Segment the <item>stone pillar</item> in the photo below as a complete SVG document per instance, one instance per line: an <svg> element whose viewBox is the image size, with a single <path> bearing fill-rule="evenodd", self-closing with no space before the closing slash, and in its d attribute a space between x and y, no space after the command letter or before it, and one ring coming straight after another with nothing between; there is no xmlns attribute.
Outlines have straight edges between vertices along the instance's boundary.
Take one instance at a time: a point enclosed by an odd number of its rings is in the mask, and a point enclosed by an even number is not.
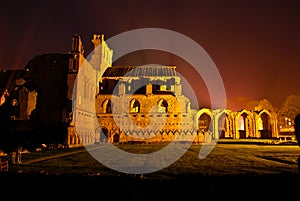
<svg viewBox="0 0 300 201"><path fill-rule="evenodd" d="M239 134L238 123L238 115L235 115L234 120L234 126L233 124L234 128L235 134L234 136L234 139L239 139L240 138Z"/></svg>
<svg viewBox="0 0 300 201"><path fill-rule="evenodd" d="M180 84L176 84L175 87L175 96L181 96L182 94L182 86Z"/></svg>
<svg viewBox="0 0 300 201"><path fill-rule="evenodd" d="M269 118L271 119L270 122L272 130L272 137L278 138L279 137L278 124L277 115L275 114L271 114L273 115Z"/></svg>
<svg viewBox="0 0 300 201"><path fill-rule="evenodd" d="M146 87L146 95L151 95L152 93L152 85L151 84L147 84Z"/></svg>
<svg viewBox="0 0 300 201"><path fill-rule="evenodd" d="M119 95L125 95L125 85L124 84L120 84L119 87Z"/></svg>
<svg viewBox="0 0 300 201"><path fill-rule="evenodd" d="M217 140L219 139L219 135L221 131L219 131L220 127L219 122L219 117L221 116L216 115L212 115L211 120L211 124L213 128L212 129L212 139Z"/></svg>

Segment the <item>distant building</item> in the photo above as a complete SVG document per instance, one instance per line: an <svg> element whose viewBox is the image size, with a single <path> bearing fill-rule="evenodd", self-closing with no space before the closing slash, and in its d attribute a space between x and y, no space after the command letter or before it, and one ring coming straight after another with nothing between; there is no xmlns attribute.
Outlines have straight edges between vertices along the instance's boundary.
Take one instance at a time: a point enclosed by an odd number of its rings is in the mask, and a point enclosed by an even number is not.
<svg viewBox="0 0 300 201"><path fill-rule="evenodd" d="M29 61L24 70L11 71L7 70L0 71L0 87L1 93L0 112L4 110L4 105L9 105L9 113L7 117L14 126L14 129L8 129L12 133L21 133L26 130L34 137L27 143L63 143L69 147L73 147L102 142L121 143L130 141L161 142L192 140L196 143L204 143L208 136L213 140L224 139L234 139L261 138L265 139L278 138L277 115L266 110L258 111L243 110L239 111L232 111L225 109L214 109L204 108L197 110L191 108L190 98L183 94L180 79L176 71L176 66L161 66L157 65L135 66L112 66L113 51L109 48L104 39L104 35L94 34L92 40L94 50L88 62L84 55L84 50L81 38L77 33L72 39L72 47L70 52L63 54L57 53L41 55L35 57Z"/></svg>

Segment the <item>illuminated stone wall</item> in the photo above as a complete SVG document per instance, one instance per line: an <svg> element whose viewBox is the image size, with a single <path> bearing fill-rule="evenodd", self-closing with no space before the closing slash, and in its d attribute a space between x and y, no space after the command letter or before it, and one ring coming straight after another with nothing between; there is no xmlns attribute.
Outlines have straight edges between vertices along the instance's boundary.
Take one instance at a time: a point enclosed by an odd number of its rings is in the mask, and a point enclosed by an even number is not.
<svg viewBox="0 0 300 201"><path fill-rule="evenodd" d="M183 103L188 104L187 99L185 96L176 97L172 95L156 94L148 95L136 94L134 95L113 96L109 95L98 95L96 99L96 109L99 125L103 129L108 131L106 134L109 142L116 142L135 141L133 140L152 142L162 141L185 140L187 134L192 135L193 119L187 108L181 109L181 104ZM111 103L116 104L115 110ZM166 105L160 105L163 101Z"/></svg>
<svg viewBox="0 0 300 201"><path fill-rule="evenodd" d="M277 116L266 110L258 111L252 111L244 110L236 112L229 110L211 110L207 108L202 108L193 115L187 111L180 115L175 111L180 108L178 104L172 104L173 109L165 113L161 114L156 112L148 112L150 107L152 107L162 99L168 102L172 102L175 97L172 98L167 95L156 95L149 97L138 95L131 96L131 100L124 103L121 98L115 103L118 105L124 105L128 106L124 113L115 113L107 112L108 103L112 96L107 94L104 96L98 96L96 100L96 109L99 125L106 132L105 135L108 139L108 142L123 142L134 141L157 142L169 142L175 140L183 140L192 139L196 143L205 143L208 135L212 140L225 139L267 139L278 138ZM130 113L130 101L137 100L142 103L140 113Z"/></svg>
<svg viewBox="0 0 300 201"><path fill-rule="evenodd" d="M253 111L243 110L235 112L230 110L215 110L213 111L207 108L203 108L196 113L195 120L195 126L199 125L198 126L198 130L205 132L208 130L204 130L200 122L203 121L202 115L205 115L209 117L210 121L206 121L204 124L208 127L210 124L210 129L213 134L213 139L247 139L252 138L267 139L278 138L278 128L277 115L266 110L257 111Z"/></svg>
<svg viewBox="0 0 300 201"><path fill-rule="evenodd" d="M72 119L68 128L67 143L69 147L73 147L91 144L93 144L99 140L99 137L95 131L97 125L95 107L94 103L95 99L95 95L99 92L99 88L100 72L102 72L109 66L111 66L112 56L112 50L110 50L104 40L104 36L102 35L94 34L92 41L94 48L91 58L85 59L84 56L84 52L82 42L80 36L76 35L73 37L72 44L72 50L69 52L74 56L70 59L68 78L68 97L73 107L72 115Z"/></svg>
<svg viewBox="0 0 300 201"><path fill-rule="evenodd" d="M118 142L138 141L153 142L167 142L175 140L192 140L197 143L202 143L208 140L229 139L239 139L260 138L269 139L278 137L277 116L266 110L258 111L252 111L244 110L240 111L222 110L212 110L208 108L203 108L198 111L192 110L189 98L183 95L180 80L173 71L177 67L172 67L162 66L151 69L151 66L141 66L143 73L137 68L130 66L108 66L100 79L99 93L96 97L96 112L98 120L99 128L96 135L99 136L99 141ZM102 36L94 35L93 43L97 48L97 44L104 41ZM154 93L158 86L152 80L159 80L159 93ZM168 73L156 74L152 74L164 68ZM143 83L145 88L141 89L136 87L136 83ZM99 49L92 58L100 58ZM168 108L165 110L160 107L163 101ZM116 85L121 80L122 84ZM137 93L131 92L137 89ZM173 73L173 76L167 76Z"/></svg>

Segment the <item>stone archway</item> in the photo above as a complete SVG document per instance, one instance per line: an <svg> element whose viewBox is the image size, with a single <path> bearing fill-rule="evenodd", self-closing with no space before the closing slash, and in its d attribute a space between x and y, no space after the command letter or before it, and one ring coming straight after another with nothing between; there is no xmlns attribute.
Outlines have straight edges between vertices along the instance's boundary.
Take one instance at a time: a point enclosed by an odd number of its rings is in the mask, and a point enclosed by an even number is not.
<svg viewBox="0 0 300 201"><path fill-rule="evenodd" d="M261 122L259 130L261 137L261 138L266 139L272 138L272 130L270 122L270 115L265 112L262 112L260 115Z"/></svg>
<svg viewBox="0 0 300 201"><path fill-rule="evenodd" d="M200 115L198 123L198 130L200 131L209 132L207 131L212 131L212 130L211 126L210 128L211 116L206 113L204 113Z"/></svg>
<svg viewBox="0 0 300 201"><path fill-rule="evenodd" d="M158 104L158 112L163 112L168 113L168 103L165 99L161 99L159 100L157 106Z"/></svg>
<svg viewBox="0 0 300 201"><path fill-rule="evenodd" d="M243 113L239 116L238 121L238 126L239 138L241 139L245 139L246 137L246 122L247 114L245 113Z"/></svg>
<svg viewBox="0 0 300 201"><path fill-rule="evenodd" d="M201 108L195 115L194 128L196 128L196 132L198 133L199 137L199 139L201 139L210 132L211 133L213 133L213 125L212 120L213 122L212 115L213 117L211 110L207 108ZM214 136L211 137L215 138Z"/></svg>
<svg viewBox="0 0 300 201"><path fill-rule="evenodd" d="M113 142L114 143L118 143L120 140L120 136L117 132L116 134L114 134L112 138Z"/></svg>
<svg viewBox="0 0 300 201"><path fill-rule="evenodd" d="M140 106L141 108L140 103L137 99L132 99L130 102L130 110L129 108L130 113L140 113Z"/></svg>
<svg viewBox="0 0 300 201"><path fill-rule="evenodd" d="M237 139L242 139L249 138L253 137L254 133L253 132L253 114L250 112L246 110L243 110L237 114L236 119L236 134L239 134L235 137L237 137Z"/></svg>
<svg viewBox="0 0 300 201"><path fill-rule="evenodd" d="M107 141L108 143L108 129L104 127L102 127L99 132L100 132L100 142L106 143Z"/></svg>
<svg viewBox="0 0 300 201"><path fill-rule="evenodd" d="M223 112L215 119L218 121L217 128L218 126L219 139L232 138L233 138L232 131L232 119L228 113L227 112Z"/></svg>
<svg viewBox="0 0 300 201"><path fill-rule="evenodd" d="M105 99L107 100L104 100L102 104L103 112L104 113L112 113L112 107L111 100L109 99Z"/></svg>

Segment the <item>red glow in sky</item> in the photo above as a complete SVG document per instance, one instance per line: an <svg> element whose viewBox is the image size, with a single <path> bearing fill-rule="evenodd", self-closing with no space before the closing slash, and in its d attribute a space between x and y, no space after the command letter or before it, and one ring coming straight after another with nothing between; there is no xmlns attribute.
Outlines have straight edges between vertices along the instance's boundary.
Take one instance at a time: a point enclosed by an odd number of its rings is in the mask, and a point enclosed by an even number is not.
<svg viewBox="0 0 300 201"><path fill-rule="evenodd" d="M123 1L109 1L87 0L83 1L33 0L26 1L5 1L1 3L0 12L0 22L1 26L0 37L0 68L11 69L22 69L35 56L47 53L67 53L71 47L71 38L76 32L82 36L85 47L86 56L92 51L91 39L93 33L104 33L107 38L132 29L153 27L169 29L183 34L194 40L207 51L219 70L225 85L227 98L234 99L241 97L258 100L265 98L271 101L276 106L280 106L288 95L295 94L300 94L299 80L300 76L300 4L298 0L270 0L234 1L220 0L204 1L200 0L190 1L169 0L161 1L139 1L135 0ZM192 84L201 99L199 101L203 106L209 104L208 94L205 86L193 72L186 62L169 55L157 55L153 54L133 57L123 58L117 63L126 65L133 64L155 63L160 62L165 65L177 65L180 72L189 80L198 80L197 84Z"/></svg>

